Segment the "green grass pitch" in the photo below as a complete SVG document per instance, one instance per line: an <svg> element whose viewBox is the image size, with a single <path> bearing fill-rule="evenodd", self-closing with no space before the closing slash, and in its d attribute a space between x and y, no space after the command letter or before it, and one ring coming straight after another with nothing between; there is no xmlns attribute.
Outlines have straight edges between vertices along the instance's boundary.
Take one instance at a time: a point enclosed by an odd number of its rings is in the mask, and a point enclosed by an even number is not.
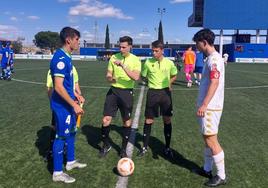
<svg viewBox="0 0 268 188"><path fill-rule="evenodd" d="M114 119L110 136L113 141L113 148L105 159L99 159L98 154L100 139L100 129L104 99L109 86L105 79L107 63L89 62L74 62L78 72L83 94L87 101L84 106L85 114L82 118L82 126L77 135L76 150L77 159L88 164L88 168L70 171L70 174L78 180L72 185L66 185L62 183L53 183L50 172L51 168L43 159L48 143L51 114L45 86L46 76L50 61L32 60L16 60L14 80L10 81L0 81L1 93L0 106L0 144L0 187L96 187L115 187L117 179L114 169L119 159L118 153L121 145L121 120L119 115ZM226 68L226 79L225 104L219 134L219 140L225 151L225 160L228 183L225 188L267 187L268 183L267 175L268 163L268 64L229 64ZM145 99L144 95L139 127L136 136L133 159L135 166L135 171L128 181L128 187L132 188L155 187L172 187L193 188L202 187L206 179L191 172L191 170L203 164L203 142L195 116L195 105L197 94L197 86L187 89L183 77L183 72L179 72L179 76L173 87L173 103L174 111L173 124L172 147L175 151L175 160L169 161L163 157L162 152L164 145L163 127L161 118L156 119L152 129L149 154L141 160L135 156L142 142L143 118ZM140 90L136 88L134 111L135 109Z"/></svg>

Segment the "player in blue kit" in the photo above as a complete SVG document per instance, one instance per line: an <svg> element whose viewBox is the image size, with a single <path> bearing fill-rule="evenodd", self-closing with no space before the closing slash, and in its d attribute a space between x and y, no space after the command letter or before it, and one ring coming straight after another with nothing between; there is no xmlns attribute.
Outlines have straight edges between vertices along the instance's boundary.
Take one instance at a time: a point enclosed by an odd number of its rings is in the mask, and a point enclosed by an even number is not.
<svg viewBox="0 0 268 188"><path fill-rule="evenodd" d="M14 73L14 54L13 47L12 43L9 47L9 48L10 62L9 60L10 69L11 73Z"/></svg>
<svg viewBox="0 0 268 188"><path fill-rule="evenodd" d="M202 52L201 52L197 49L196 53L195 51L196 56L195 65L194 73L195 85L196 83L199 87L200 84L200 80L201 82L203 68L204 60L204 56Z"/></svg>
<svg viewBox="0 0 268 188"><path fill-rule="evenodd" d="M54 89L51 98L51 108L56 120L56 137L54 141L53 148L53 161L54 167L53 178L52 176L53 181L58 181L66 183L71 183L76 182L74 178L63 172L63 152L64 146L66 143L67 153L67 159L66 170L68 171L74 168L83 168L87 166L86 164L82 164L75 160L75 148L74 141L75 143L76 125L76 115L83 114L84 112L82 108L74 101L75 97L74 92L74 82L72 65L71 52L78 49L79 45L79 41L80 35L79 31L69 27L64 27L60 33L60 37L63 47L57 50L52 59L50 63L50 69L53 82Z"/></svg>
<svg viewBox="0 0 268 188"><path fill-rule="evenodd" d="M9 75L8 77L8 73L7 68L9 65L10 56L9 51L9 47L8 49L7 44L4 44L3 47L2 51L1 66L2 70L1 79L8 80L12 79L10 77Z"/></svg>

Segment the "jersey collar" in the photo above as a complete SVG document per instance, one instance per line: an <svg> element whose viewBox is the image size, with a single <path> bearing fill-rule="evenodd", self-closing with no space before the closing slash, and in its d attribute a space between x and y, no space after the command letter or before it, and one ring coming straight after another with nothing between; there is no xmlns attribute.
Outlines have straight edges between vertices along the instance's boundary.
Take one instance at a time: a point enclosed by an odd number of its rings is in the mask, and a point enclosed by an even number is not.
<svg viewBox="0 0 268 188"><path fill-rule="evenodd" d="M70 54L67 52L62 48L60 48L67 56L71 58L71 54Z"/></svg>

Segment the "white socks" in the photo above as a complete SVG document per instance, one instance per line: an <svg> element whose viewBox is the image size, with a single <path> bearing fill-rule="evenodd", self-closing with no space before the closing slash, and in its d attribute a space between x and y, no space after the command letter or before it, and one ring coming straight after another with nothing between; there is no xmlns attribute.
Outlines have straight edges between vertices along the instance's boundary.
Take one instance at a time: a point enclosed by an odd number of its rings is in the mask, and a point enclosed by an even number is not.
<svg viewBox="0 0 268 188"><path fill-rule="evenodd" d="M66 165L71 165L75 163L77 161L73 160L75 161L68 161Z"/></svg>
<svg viewBox="0 0 268 188"><path fill-rule="evenodd" d="M56 176L62 174L64 172L62 171L54 171L53 174L54 175Z"/></svg>
<svg viewBox="0 0 268 188"><path fill-rule="evenodd" d="M213 155L212 157L214 161L217 171L217 175L222 179L224 180L226 178L225 171L224 157L224 153L222 149L222 151L216 155Z"/></svg>
<svg viewBox="0 0 268 188"><path fill-rule="evenodd" d="M211 149L207 147L206 147L204 151L204 170L207 172L212 171L213 162L212 153Z"/></svg>

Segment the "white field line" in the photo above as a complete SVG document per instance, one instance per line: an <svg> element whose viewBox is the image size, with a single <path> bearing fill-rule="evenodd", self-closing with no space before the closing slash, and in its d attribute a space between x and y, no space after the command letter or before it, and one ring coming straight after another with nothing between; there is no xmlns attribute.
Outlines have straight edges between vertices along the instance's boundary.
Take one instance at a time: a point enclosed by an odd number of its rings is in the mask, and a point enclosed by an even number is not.
<svg viewBox="0 0 268 188"><path fill-rule="evenodd" d="M142 86L141 89L139 96L138 102L136 108L134 117L132 123L131 130L132 128L131 133L129 139L129 141L126 150L127 154L129 158L132 158L135 142L136 131L137 129L139 124L139 120L141 112L142 103L145 89L145 86ZM128 177L126 177L118 176L118 180L116 184L116 188L127 188L128 182Z"/></svg>
<svg viewBox="0 0 268 188"><path fill-rule="evenodd" d="M237 72L246 73L257 74L261 74L268 75L268 72L252 71L248 71L238 70L228 70L229 73L229 71L233 72Z"/></svg>
<svg viewBox="0 0 268 188"><path fill-rule="evenodd" d="M224 89L228 90L251 89L268 88L268 85L258 85L256 86L245 86L231 87L227 87ZM12 81L23 82L21 83L35 84L40 85L44 85L47 83L41 82L29 81L18 79L12 78ZM111 88L108 86L81 86L79 87L84 88L101 89L106 89ZM196 91L199 89L197 88L181 88L177 89L173 89L173 91ZM141 89L143 86L140 88L133 88L136 90L141 90Z"/></svg>

